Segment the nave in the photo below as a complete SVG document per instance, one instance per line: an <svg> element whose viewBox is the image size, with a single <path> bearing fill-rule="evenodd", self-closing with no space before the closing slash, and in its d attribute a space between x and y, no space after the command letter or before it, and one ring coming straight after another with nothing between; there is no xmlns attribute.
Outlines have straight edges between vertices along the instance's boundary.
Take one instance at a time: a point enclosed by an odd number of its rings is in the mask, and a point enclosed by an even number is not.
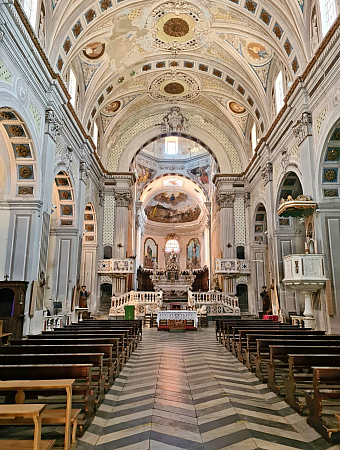
<svg viewBox="0 0 340 450"><path fill-rule="evenodd" d="M281 450L293 449L316 450L340 450L340 445L329 445L317 432L306 423L306 417L302 417L271 391L229 352L216 341L214 329L210 327L199 333L173 334L161 333L153 329L143 329L143 339L116 380L99 409L92 423L78 443L77 450L110 450L123 448L127 450L175 450L179 448L187 450L249 450L256 449Z"/></svg>

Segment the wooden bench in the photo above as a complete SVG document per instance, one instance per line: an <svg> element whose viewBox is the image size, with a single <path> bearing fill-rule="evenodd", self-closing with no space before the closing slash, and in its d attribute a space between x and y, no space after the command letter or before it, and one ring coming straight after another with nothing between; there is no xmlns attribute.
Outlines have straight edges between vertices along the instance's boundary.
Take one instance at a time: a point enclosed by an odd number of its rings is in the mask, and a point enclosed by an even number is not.
<svg viewBox="0 0 340 450"><path fill-rule="evenodd" d="M13 345L17 346L21 346L30 345L38 346L42 345L47 346L60 345L58 346L87 345L108 344L112 344L114 349L117 349L117 373L121 370L124 358L124 354L120 345L119 340L120 339L107 337L108 338L99 338L81 339L71 338L65 339L48 339L46 338L42 339L36 338L38 339L20 340L16 340L12 341Z"/></svg>
<svg viewBox="0 0 340 450"><path fill-rule="evenodd" d="M227 321L229 320L221 322L222 332L221 342L223 346L224 346L230 351L229 335L232 334L232 327L238 326L242 327L246 326L250 328L254 326L259 326L263 325L265 326L269 324L269 327L273 325L273 323L268 321L260 320L243 320Z"/></svg>
<svg viewBox="0 0 340 450"><path fill-rule="evenodd" d="M92 364L92 369L91 373L92 385L93 390L97 392L96 404L100 403L104 400L105 394L105 380L103 372L103 353L83 353L79 354L75 353L71 354L27 354L26 352L19 354L2 354L0 360L2 365L15 365L19 366L34 365L40 365L73 364Z"/></svg>
<svg viewBox="0 0 340 450"><path fill-rule="evenodd" d="M336 346L330 346L329 341L324 341L324 345L309 346L309 342L304 344L301 346L292 344L290 347L286 342L282 345L270 345L270 361L266 364L268 377L268 387L274 392L279 395L284 388L283 380L283 376L288 373L289 368L288 361L288 355L300 354L302 353L308 355L327 353L328 354L340 355L340 342L336 342Z"/></svg>
<svg viewBox="0 0 340 450"><path fill-rule="evenodd" d="M89 319L91 320L86 320L82 323L88 327L95 326L95 327L102 326L107 327L114 328L118 326L133 326L135 329L140 341L142 338L143 323L142 320L136 319L138 320L105 320ZM75 323L77 324L71 324L77 326L83 325L79 323Z"/></svg>
<svg viewBox="0 0 340 450"><path fill-rule="evenodd" d="M246 334L253 332L263 332L264 334L269 333L274 333L278 334L281 330L285 332L292 331L302 331L296 326L289 325L283 324L281 325L274 322L269 322L275 325L267 326L253 327L249 328L249 326L241 327L232 327L232 336L229 337L230 343L231 351L236 357L239 349L240 337L240 333L244 340L246 343Z"/></svg>
<svg viewBox="0 0 340 450"><path fill-rule="evenodd" d="M306 412L306 401L303 391L313 389L313 374L312 367L329 367L330 362L336 367L340 367L340 354L337 355L333 354L303 354L302 352L298 354L289 355L289 372L283 375L283 381L286 392L285 401L295 410L302 414Z"/></svg>
<svg viewBox="0 0 340 450"><path fill-rule="evenodd" d="M1 450L13 450L13 448L17 448L21 450L25 449L42 450L48 450L53 447L55 440L41 440L41 426L42 420L41 415L46 405L44 404L37 404L33 405L0 405L0 419L6 421L10 424L15 421L16 418L20 418L28 419L34 423L34 441L8 440L0 440L0 446Z"/></svg>
<svg viewBox="0 0 340 450"><path fill-rule="evenodd" d="M309 413L307 422L329 441L340 442L340 367L313 367L313 389L305 391L305 399Z"/></svg>
<svg viewBox="0 0 340 450"><path fill-rule="evenodd" d="M79 408L83 411L79 421L80 432L83 432L85 428L89 425L93 418L94 412L95 401L98 394L97 389L93 389L92 380L92 364L67 364L37 365L0 365L0 380L57 380L74 379L73 390L73 406L75 410ZM56 389L46 390L44 392L44 402L59 406L66 403L65 394L62 388L60 394ZM39 393L32 390L32 396L36 398Z"/></svg>
<svg viewBox="0 0 340 450"><path fill-rule="evenodd" d="M112 385L116 376L118 375L117 364L118 350L111 344L86 344L64 345L59 345L57 341L52 345L29 345L28 340L26 345L13 345L2 347L0 347L0 355L3 354L71 354L75 353L79 354L86 353L103 353L103 371L105 378L105 390L107 391Z"/></svg>
<svg viewBox="0 0 340 450"><path fill-rule="evenodd" d="M245 354L244 361L247 368L251 371L255 371L255 359L258 354L257 340L263 340L263 346L261 349L262 358L267 349L268 359L269 361L269 345L284 344L286 340L288 345L294 345L296 339L300 342L295 345L304 345L304 341L315 341L319 342L328 341L333 342L329 345L337 345L336 342L340 341L340 336L335 336L308 334L298 335L290 333L286 334L282 334L275 336L275 338L268 336L268 334L261 333L257 334L247 333L247 342L245 350L244 349ZM313 343L312 345L317 345Z"/></svg>
<svg viewBox="0 0 340 450"><path fill-rule="evenodd" d="M285 334L276 335L268 334L261 338L257 339L256 343L257 347L256 355L254 360L255 368L255 373L258 378L263 382L267 382L267 364L270 360L270 345L280 344L285 345L287 340L294 341L304 341L304 337L308 335L307 341L312 340L320 340L320 342L329 341L328 337L324 335L320 335L318 331L310 331L309 334L304 334L306 333L303 329L303 333L294 332L294 334L289 333ZM286 339L285 336L290 336L290 339ZM284 342L279 342L280 338ZM301 343L303 346L308 344ZM334 344L337 345L337 342Z"/></svg>

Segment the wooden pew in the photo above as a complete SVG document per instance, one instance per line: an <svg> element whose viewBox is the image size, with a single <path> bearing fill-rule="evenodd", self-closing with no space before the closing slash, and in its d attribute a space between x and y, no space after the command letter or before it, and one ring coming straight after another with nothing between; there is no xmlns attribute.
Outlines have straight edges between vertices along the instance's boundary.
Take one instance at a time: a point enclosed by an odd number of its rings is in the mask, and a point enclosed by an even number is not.
<svg viewBox="0 0 340 450"><path fill-rule="evenodd" d="M95 338L77 339L70 336L68 338L56 339L52 338L46 339L48 338L41 339L41 338L22 340L16 340L12 341L13 345L49 345L53 345L57 343L59 345L77 345L108 344L112 344L114 348L116 348L118 352L117 358L118 368L119 372L124 364L123 359L124 361L124 354L119 344L119 339L115 338L108 337L104 338Z"/></svg>
<svg viewBox="0 0 340 450"><path fill-rule="evenodd" d="M81 326L79 325L85 324L89 327L93 326L98 327L96 326L101 326L113 328L118 326L133 326L136 330L140 340L142 339L143 321L138 319L136 320L111 320L113 319L105 320L89 319L79 323L73 324L71 325Z"/></svg>
<svg viewBox="0 0 340 450"><path fill-rule="evenodd" d="M299 354L289 355L289 370L287 374L283 375L283 381L286 391L286 395L285 400L290 406L301 414L306 412L306 406L304 394L302 391L308 390L313 388L312 368L315 367L328 367L330 363L336 367L340 367L340 354L328 354L324 353L320 354L303 354L302 352ZM326 348L324 352L328 352Z"/></svg>
<svg viewBox="0 0 340 450"><path fill-rule="evenodd" d="M313 389L305 391L305 399L309 413L307 422L329 441L340 441L340 367L313 367Z"/></svg>
<svg viewBox="0 0 340 450"><path fill-rule="evenodd" d="M234 326L238 326L242 327L247 326L251 328L254 326L268 325L270 327L274 325L274 322L261 320L240 320L234 321L224 321L221 323L222 329L222 345L224 345L229 351L231 350L230 345L229 339L230 333L232 336L232 327Z"/></svg>
<svg viewBox="0 0 340 450"><path fill-rule="evenodd" d="M73 390L73 398L72 403L74 409L80 408L82 412L79 423L80 431L83 432L86 427L90 424L94 416L94 409L97 392L93 389L92 382L92 364L68 364L58 365L55 364L51 365L0 365L0 380L43 380L74 379ZM64 396L65 392L61 390L59 399L47 398L56 395L56 390L47 391L43 392L46 397L44 403L58 404L58 408L62 404L66 403Z"/></svg>
<svg viewBox="0 0 340 450"><path fill-rule="evenodd" d="M92 364L92 371L91 378L93 386L92 385L93 390L97 392L98 395L96 401L97 407L104 400L105 394L105 381L103 371L103 353L85 353L79 354L75 353L71 354L27 354L26 352L21 354L2 354L0 360L2 365L32 366L33 365L78 364Z"/></svg>
<svg viewBox="0 0 340 450"><path fill-rule="evenodd" d="M230 347L231 345L231 351L236 357L237 355L238 345L240 341L240 333L246 343L246 336L247 332L251 332L253 331L258 332L262 331L265 333L274 333L279 334L278 332L282 330L286 332L289 331L296 331L301 330L297 326L293 326L284 324L277 324L270 326L265 326L253 327L249 328L249 326L241 327L232 327L232 333L231 342Z"/></svg>
<svg viewBox="0 0 340 450"><path fill-rule="evenodd" d="M105 388L107 392L112 385L116 376L118 375L117 364L118 350L111 344L85 344L61 345L56 342L52 345L30 345L28 341L24 341L28 343L24 345L13 345L0 347L0 355L5 354L71 354L75 353L79 354L86 353L101 353L104 355L103 360L103 372L107 380Z"/></svg>
<svg viewBox="0 0 340 450"><path fill-rule="evenodd" d="M55 440L41 440L41 423L42 419L41 416L45 408L46 404L38 404L34 405L0 405L0 418L9 424L17 418L21 418L30 419L32 423L34 423L34 441L14 440L0 440L0 446L1 450L12 450L15 448L22 450L49 450L54 446Z"/></svg>
<svg viewBox="0 0 340 450"><path fill-rule="evenodd" d="M244 362L247 345L248 341L247 336L251 334L255 334L259 332L258 330L250 329L239 329L238 334L238 342L236 343L236 347L238 359L242 362ZM282 330L286 334L287 330L292 332L292 334L301 334L301 330L304 334L309 331L313 334L312 330L301 329L295 326L284 327L280 326L277 328L275 327L270 329L266 328L269 332L270 335L270 330ZM266 334L267 330L262 333ZM261 330L265 330L262 327Z"/></svg>
<svg viewBox="0 0 340 450"><path fill-rule="evenodd" d="M268 361L269 359L269 345L282 344L286 343L283 341L292 341L286 344L289 345L293 345L297 338L300 343L295 345L304 345L304 341L313 341L317 340L317 342L330 340L333 344L332 343L329 345L338 345L334 342L340 341L340 335L314 335L310 333L296 336L296 334L291 333L278 335L274 338L267 334L261 333L258 334L254 333L247 333L247 345L245 349L245 354L244 361L247 368L251 371L255 371L255 359L258 354L257 340L263 340L263 346L261 349L262 359L267 349Z"/></svg>
<svg viewBox="0 0 340 450"><path fill-rule="evenodd" d="M340 355L340 342L336 342L334 346L330 346L329 341L324 341L322 345L309 346L308 342L301 346L292 345L288 346L286 342L282 345L270 345L270 360L267 364L268 386L274 392L279 395L284 387L283 380L283 376L289 371L288 360L288 355L301 354L321 354L325 353L329 354Z"/></svg>

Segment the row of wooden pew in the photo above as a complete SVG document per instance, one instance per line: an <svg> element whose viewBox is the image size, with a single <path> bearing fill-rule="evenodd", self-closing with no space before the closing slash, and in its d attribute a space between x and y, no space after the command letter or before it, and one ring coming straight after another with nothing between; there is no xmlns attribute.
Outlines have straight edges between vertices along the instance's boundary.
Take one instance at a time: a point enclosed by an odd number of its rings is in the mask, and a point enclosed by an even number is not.
<svg viewBox="0 0 340 450"><path fill-rule="evenodd" d="M302 329L297 326L264 320L216 320L216 339L238 358L251 371L275 393L284 396L286 403L302 415L308 415L308 423L312 426L329 441L340 442L340 335L328 335L323 331L314 331L310 329Z"/></svg>
<svg viewBox="0 0 340 450"><path fill-rule="evenodd" d="M117 376L142 338L142 322L137 320L128 321L122 320L94 320L90 319L63 328L44 332L40 335L31 335L24 339L11 341L10 345L0 346L0 390L6 390L5 397L5 404L22 403L43 403L47 405L46 409L42 412L42 424L56 424L65 423L65 408L66 400L65 390L48 389L48 383L46 389L29 390L23 398L18 390L8 391L5 384L14 379L19 384L20 380L40 380L43 386L45 380L72 380L72 409L71 420L73 427L72 440L75 444L77 424L78 426L78 436L82 434L91 422L94 415ZM69 450L69 444L65 441L64 449ZM27 423L19 420L16 424ZM0 448L4 442L0 440Z"/></svg>

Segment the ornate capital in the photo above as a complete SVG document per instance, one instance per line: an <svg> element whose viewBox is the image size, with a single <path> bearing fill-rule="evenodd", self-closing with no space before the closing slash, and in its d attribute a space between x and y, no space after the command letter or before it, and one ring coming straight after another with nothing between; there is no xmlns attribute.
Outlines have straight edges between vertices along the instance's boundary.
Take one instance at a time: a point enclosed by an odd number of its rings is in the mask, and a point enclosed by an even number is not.
<svg viewBox="0 0 340 450"><path fill-rule="evenodd" d="M273 180L273 165L271 162L267 162L265 167L261 172L262 177L264 180L264 185Z"/></svg>
<svg viewBox="0 0 340 450"><path fill-rule="evenodd" d="M130 191L128 190L116 190L115 188L114 195L115 199L116 207L127 207L131 204L132 200L132 196Z"/></svg>
<svg viewBox="0 0 340 450"><path fill-rule="evenodd" d="M81 160L79 166L80 178L83 182L87 183L88 176L89 174L89 170L87 162L83 160Z"/></svg>
<svg viewBox="0 0 340 450"><path fill-rule="evenodd" d="M249 207L251 203L251 196L250 192L245 192L244 195L244 202L246 207Z"/></svg>
<svg viewBox="0 0 340 450"><path fill-rule="evenodd" d="M312 116L310 112L303 112L302 115L301 119L297 121L295 125L293 127L293 135L299 139L299 144L300 144L304 141L307 136L311 136L312 134Z"/></svg>
<svg viewBox="0 0 340 450"><path fill-rule="evenodd" d="M45 132L51 136L54 141L56 141L56 137L60 134L63 126L62 122L58 119L55 113L52 109L47 109L45 115Z"/></svg>
<svg viewBox="0 0 340 450"><path fill-rule="evenodd" d="M233 192L218 192L217 195L217 202L221 209L222 208L233 208L235 199L235 193Z"/></svg>

